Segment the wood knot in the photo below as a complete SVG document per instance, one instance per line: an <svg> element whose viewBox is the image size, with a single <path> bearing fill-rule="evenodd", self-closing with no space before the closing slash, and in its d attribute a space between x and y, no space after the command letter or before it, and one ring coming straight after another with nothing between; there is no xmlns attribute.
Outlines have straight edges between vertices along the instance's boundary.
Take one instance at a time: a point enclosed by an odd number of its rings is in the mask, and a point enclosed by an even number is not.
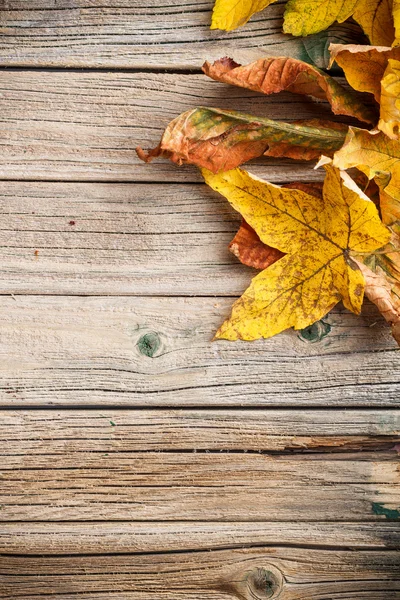
<svg viewBox="0 0 400 600"><path fill-rule="evenodd" d="M157 333L153 332L148 332L139 338L137 345L139 352L143 355L147 356L151 358L157 353L161 346L161 341L160 337Z"/></svg>
<svg viewBox="0 0 400 600"><path fill-rule="evenodd" d="M257 567L248 572L246 579L247 589L246 599L251 600L272 600L278 598L282 589L283 583L283 577L281 571L275 567L270 566L267 568L261 567Z"/></svg>
<svg viewBox="0 0 400 600"><path fill-rule="evenodd" d="M331 326L327 323L321 320L299 331L298 336L300 340L310 343L315 343L320 341L324 338L329 334L331 330Z"/></svg>

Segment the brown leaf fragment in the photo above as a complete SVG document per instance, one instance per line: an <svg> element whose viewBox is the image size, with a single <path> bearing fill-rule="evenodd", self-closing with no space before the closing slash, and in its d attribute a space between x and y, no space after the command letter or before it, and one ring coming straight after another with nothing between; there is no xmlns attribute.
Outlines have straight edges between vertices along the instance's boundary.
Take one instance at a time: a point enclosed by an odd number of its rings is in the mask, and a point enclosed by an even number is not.
<svg viewBox="0 0 400 600"><path fill-rule="evenodd" d="M229 245L229 249L240 261L243 264L260 270L265 269L284 256L284 253L263 243L253 228L243 219L240 227L237 233Z"/></svg>
<svg viewBox="0 0 400 600"><path fill-rule="evenodd" d="M365 122L375 124L377 115L371 108L364 105L360 100L358 95L352 90L345 89L341 84L318 68L300 60L288 57L269 57L261 59L244 66L238 65L231 59L226 57L213 63L205 62L203 66L203 72L214 80L245 88L268 95L285 91L311 96L319 100L327 100L335 114L351 116Z"/></svg>
<svg viewBox="0 0 400 600"><path fill-rule="evenodd" d="M207 169L215 173L232 169L252 159L263 155L278 157L285 157L303 160L313 160L323 154L330 156L343 145L348 127L342 124L318 120L300 121L293 123L281 122L237 112L211 108L196 108L180 115L168 125L158 146L147 152L140 148L136 149L138 156L147 163L157 156L165 157L180 165L185 164L193 164Z"/></svg>
<svg viewBox="0 0 400 600"><path fill-rule="evenodd" d="M396 296L392 292L392 286L382 271L374 272L362 262L355 260L363 275L365 280L365 295L370 301L376 305L379 311L385 319L391 326L392 334L397 343L400 345L400 302Z"/></svg>

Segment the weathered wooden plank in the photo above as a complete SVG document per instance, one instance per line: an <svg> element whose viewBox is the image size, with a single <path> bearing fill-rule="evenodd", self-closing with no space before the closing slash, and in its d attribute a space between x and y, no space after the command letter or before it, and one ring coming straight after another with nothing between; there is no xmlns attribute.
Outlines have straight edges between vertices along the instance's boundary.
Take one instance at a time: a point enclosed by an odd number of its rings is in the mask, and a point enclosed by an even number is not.
<svg viewBox="0 0 400 600"><path fill-rule="evenodd" d="M97 294L136 294L227 295L240 294L247 286L254 272L240 264L228 250L227 246L239 225L238 215L230 207L226 200L203 185L175 185L125 184L0 182L0 291L4 293Z"/></svg>
<svg viewBox="0 0 400 600"><path fill-rule="evenodd" d="M50 457L58 458L68 452L69 461L93 459L92 453L105 453L117 457L122 447L124 452L147 451L175 451L179 450L218 451L308 452L366 450L389 448L400 441L400 410L363 411L359 410L292 410L128 410L114 409L110 410L70 410L0 411L0 459L4 469L19 468L22 459L25 466L37 468L48 465Z"/></svg>
<svg viewBox="0 0 400 600"><path fill-rule="evenodd" d="M52 0L9 0L0 4L0 65L13 66L31 66L141 68L193 68L198 69L206 58L216 58L233 54L236 60L250 60L266 54L296 56L305 60L316 60L322 66L326 66L329 41L315 52L315 36L301 40L281 34L284 2L279 1L262 14L256 15L246 27L234 33L209 30L213 1L169 0L161 5L155 0L115 0L105 3L99 0L57 0L56 6ZM342 24L333 28L330 41L345 42L348 36L359 37L359 31L354 25Z"/></svg>
<svg viewBox="0 0 400 600"><path fill-rule="evenodd" d="M310 338L321 342L307 343L298 332L288 332L274 338L251 343L211 342L214 331L229 312L232 299L212 298L95 298L30 296L4 297L0 298L0 376L1 404L9 406L92 405L137 406L325 406L327 401L333 406L397 407L400 375L397 346L373 307L367 307L363 317L356 317L339 308L325 319L324 336L311 334Z"/></svg>
<svg viewBox="0 0 400 600"><path fill-rule="evenodd" d="M400 529L397 522L385 521L361 523L348 523L310 522L305 523L282 522L179 522L88 522L0 523L0 552L5 555L48 555L138 553L211 550L239 547L286 545L321 548L329 546L344 549L398 549L400 545Z"/></svg>
<svg viewBox="0 0 400 600"><path fill-rule="evenodd" d="M0 178L5 179L124 181L202 181L196 167L187 166L179 168L165 160L146 165L137 158L135 148L138 144L148 147L156 146L167 123L180 113L198 105L219 106L283 120L307 118L332 117L326 104L311 101L299 96L286 94L267 97L212 81L202 75L178 75L174 74L22 71L0 72L0 112L2 124L0 131ZM279 159L264 159L255 169L257 173L266 175L272 181L292 181L299 178L306 180L321 178L321 173L313 171L311 164Z"/></svg>
<svg viewBox="0 0 400 600"><path fill-rule="evenodd" d="M394 520L399 517L400 478L398 457L395 451L340 455L274 456L255 453L185 452L125 452L122 443L119 454L97 453L70 456L68 449L55 460L55 456L39 457L21 456L18 468L2 468L0 496L0 521L102 521L106 520L223 521L355 521Z"/></svg>
<svg viewBox="0 0 400 600"><path fill-rule="evenodd" d="M338 600L398 600L400 589L398 552L317 550L304 548L280 548L275 546L255 549L238 549L209 552L193 552L145 555L61 557L4 557L1 564L2 582L0 598L28 597L37 600L45 596L70 600L78 598L125 600L157 600L161 598L171 600L262 600L282 598L286 600L323 600L333 597Z"/></svg>

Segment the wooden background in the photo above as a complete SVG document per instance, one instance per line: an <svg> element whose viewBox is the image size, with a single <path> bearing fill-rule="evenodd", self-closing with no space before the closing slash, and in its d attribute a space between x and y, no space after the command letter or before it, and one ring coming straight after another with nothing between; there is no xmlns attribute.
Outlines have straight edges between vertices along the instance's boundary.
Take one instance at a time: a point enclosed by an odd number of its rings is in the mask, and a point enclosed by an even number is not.
<svg viewBox="0 0 400 600"><path fill-rule="evenodd" d="M161 161L145 166L135 157L134 146L154 147L170 118L196 105L221 106L281 119L330 115L328 107L287 93L269 98L209 81L200 72L201 62L228 54L240 62L269 54L290 54L325 65L327 55L314 38L296 42L280 34L283 3L278 1L244 28L230 34L208 30L212 2L183 0L0 0L0 358L0 599L117 600L386 600L400 599L400 559L399 411L400 354L385 324L370 304L359 319L339 306L311 330L285 333L271 340L252 343L211 342L213 333L253 276L226 249L239 221L225 200L204 187L196 170ZM319 179L322 175L308 164L278 160L259 160L250 169L274 182ZM334 41L354 33L354 26L335 26L330 39Z"/></svg>

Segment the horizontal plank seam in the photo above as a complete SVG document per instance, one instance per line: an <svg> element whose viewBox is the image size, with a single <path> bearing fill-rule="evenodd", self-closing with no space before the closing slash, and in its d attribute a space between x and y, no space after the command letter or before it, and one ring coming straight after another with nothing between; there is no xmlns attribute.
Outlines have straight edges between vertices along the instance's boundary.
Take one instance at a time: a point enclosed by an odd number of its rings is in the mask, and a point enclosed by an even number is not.
<svg viewBox="0 0 400 600"><path fill-rule="evenodd" d="M300 404L276 406L270 408L266 406L254 405L241 406L239 410L237 405L222 406L218 405L192 405L183 407L179 405L122 405L111 404L69 405L58 405L49 403L46 405L26 405L22 404L4 405L0 405L0 411L57 411L61 410L72 411L90 411L107 410L114 411L118 410L137 411L163 411L167 410L180 411L191 411L194 409L197 411L252 411L256 410L269 411L286 411L291 412L294 410L321 411L327 412L344 410L339 405L322 407L305 404ZM371 407L363 405L346 405L346 410L359 410L363 412L374 411L393 413L394 408L391 404Z"/></svg>
<svg viewBox="0 0 400 600"><path fill-rule="evenodd" d="M396 548L385 547L377 545L367 546L363 545L351 544L340 546L335 545L290 543L262 544L241 543L236 544L212 547L208 546L202 549L191 548L179 550L167 550L128 552L75 553L68 552L64 554L60 553L53 554L44 552L37 553L28 553L0 552L0 558L6 558L11 556L17 558L28 558L35 557L42 558L46 557L57 558L88 558L102 556L112 557L117 556L121 557L138 556L176 555L189 554L197 554L209 551L218 552L240 549L268 549L273 548L277 549L286 548L293 548L307 550L336 551L347 551L356 548L360 552L382 551L383 552L396 552Z"/></svg>

